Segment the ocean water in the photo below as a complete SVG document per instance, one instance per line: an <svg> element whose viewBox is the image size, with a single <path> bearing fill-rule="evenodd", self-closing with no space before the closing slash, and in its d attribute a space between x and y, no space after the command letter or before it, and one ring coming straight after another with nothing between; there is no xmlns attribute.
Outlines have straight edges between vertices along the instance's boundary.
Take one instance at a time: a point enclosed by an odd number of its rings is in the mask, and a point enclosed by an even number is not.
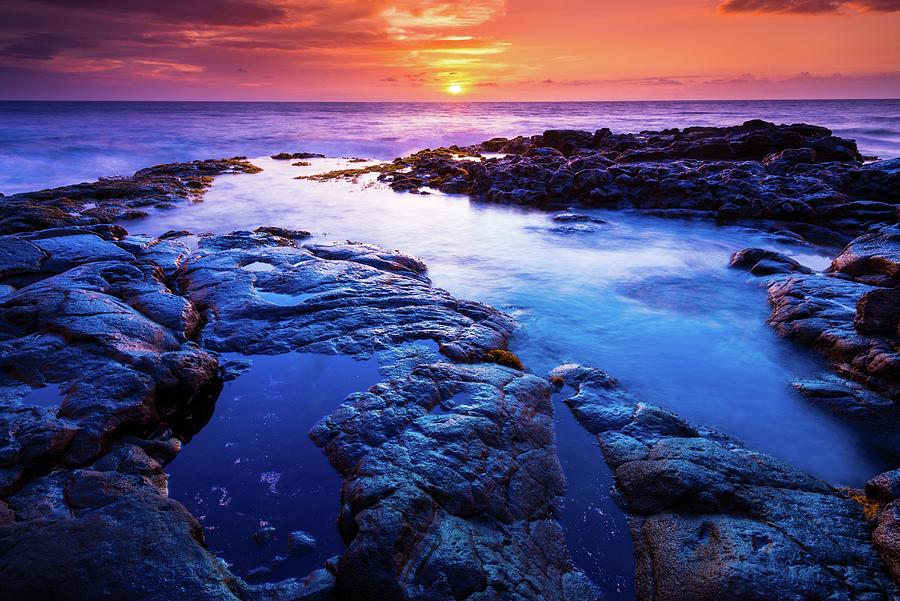
<svg viewBox="0 0 900 601"><path fill-rule="evenodd" d="M516 316L521 325L510 344L534 373L542 375L562 362L580 362L605 369L639 398L669 408L700 424L715 427L834 484L856 486L898 462L890 441L860 430L801 398L790 383L829 371L817 355L777 336L765 322L769 310L762 281L727 267L731 252L751 246L776 249L817 270L826 267L835 251L788 246L759 231L604 211L581 211L607 221L591 231L572 231L540 211L475 203L459 195L396 193L372 180L318 183L294 178L349 165L339 158L315 159L305 168L266 158L274 152L308 150L335 156L387 159L426 146L475 142L498 135L532 134L554 126L624 131L704 124L735 124L751 118L822 124L858 141L864 154L900 157L900 101L749 102L500 104L0 103L0 192L12 193L130 172L150 164L227 155L248 155L264 172L218 177L202 203L170 210L154 210L148 218L123 224L133 233L159 234L172 229L217 233L273 225L312 231L316 242L352 239L396 248L425 260L433 282L458 296L492 304ZM297 576L341 547L335 528L337 479L303 436L311 424L334 408L349 391L366 389L378 376L375 366L349 359L286 355L279 358L255 358L253 369L227 385L209 425L195 436L171 466L171 492L204 521L212 548L243 572L285 555L285 533L292 529L309 530L323 543L315 555L275 562L270 578ZM633 559L625 521L608 492L612 480L596 444L556 399L559 456L569 483L561 518L576 563L601 585L608 599L633 599ZM250 536L263 521L278 526L280 539L258 549ZM272 297L269 302L290 303L294 300Z"/></svg>
<svg viewBox="0 0 900 601"><path fill-rule="evenodd" d="M755 117L781 123L810 122L832 128L837 134L856 139L865 154L887 158L900 156L900 100L816 101L577 102L571 103L277 103L151 102L0 102L0 193L9 194L132 172L150 164L237 155L258 156L284 151L310 150L336 156L361 156L382 159L437 145L475 143L494 136L532 135L549 128L578 128L592 130L605 126L619 132L697 125L733 125Z"/></svg>

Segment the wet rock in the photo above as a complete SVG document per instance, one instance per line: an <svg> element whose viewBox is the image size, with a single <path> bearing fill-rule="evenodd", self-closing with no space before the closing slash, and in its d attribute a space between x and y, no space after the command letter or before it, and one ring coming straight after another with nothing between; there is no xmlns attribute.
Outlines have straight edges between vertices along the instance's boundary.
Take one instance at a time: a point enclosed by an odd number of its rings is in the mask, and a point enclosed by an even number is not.
<svg viewBox="0 0 900 601"><path fill-rule="evenodd" d="M123 248L114 236L125 233L114 226L93 226L0 237L0 248L16 249L27 243L41 249L42 258L36 266L26 255L7 252L4 273L12 273L25 284L0 301L0 387L21 400L22 384L64 383L66 396L56 415L48 416L25 407L4 413L0 418L7 423L5 445L14 460L0 467L0 491L14 490L30 469L60 461L76 465L99 455L120 432L138 433L153 430L176 414L181 405L206 398L216 386L216 359L189 340L199 325L200 316L189 301L171 292L161 267ZM25 275L28 264L33 271Z"/></svg>
<svg viewBox="0 0 900 601"><path fill-rule="evenodd" d="M861 383L896 403L900 397L900 340L897 333L871 334L863 333L856 328L857 308L866 294L879 289L859 282L823 274L792 275L769 284L768 295L773 310L768 321L780 335L809 346L823 355L840 374Z"/></svg>
<svg viewBox="0 0 900 601"><path fill-rule="evenodd" d="M596 217L575 213L561 213L553 217L553 221L564 223L579 223L602 224L607 224L606 220Z"/></svg>
<svg viewBox="0 0 900 601"><path fill-rule="evenodd" d="M873 544L883 558L895 580L900 582L900 499L900 470L893 470L874 477L865 484L865 493L875 526L873 534Z"/></svg>
<svg viewBox="0 0 900 601"><path fill-rule="evenodd" d="M317 542L315 538L306 532L300 531L292 531L288 537L288 553L293 556L301 556L306 555L312 552L316 549Z"/></svg>
<svg viewBox="0 0 900 601"><path fill-rule="evenodd" d="M343 477L339 526L348 548L339 563L336 586L339 599L483 599L492 598L557 599L598 599L594 586L572 565L559 524L553 519L563 491L563 475L555 454L549 385L536 377L495 365L420 365L406 379L380 384L365 393L354 395L309 433ZM455 405L458 395L467 401Z"/></svg>
<svg viewBox="0 0 900 601"><path fill-rule="evenodd" d="M857 303L854 325L859 333L866 334L896 336L900 335L900 287L890 289L874 289L862 295Z"/></svg>
<svg viewBox="0 0 900 601"><path fill-rule="evenodd" d="M94 182L8 196L3 198L3 209L0 213L0 235L71 226L89 225L139 217L142 208L163 204L175 205L199 200L216 176L229 173L254 173L261 170L242 157L168 164L140 170L130 177L104 178Z"/></svg>
<svg viewBox="0 0 900 601"><path fill-rule="evenodd" d="M874 598L891 598L899 593L870 541L870 530L862 507L843 493L771 457L751 450L724 435L688 424L670 412L634 399L602 371L568 364L553 371L551 376L576 390L567 402L578 420L597 437L604 457L614 472L618 497L629 514L637 561L637 596L639 600Z"/></svg>
<svg viewBox="0 0 900 601"><path fill-rule="evenodd" d="M324 154L309 152L299 152L291 153L283 152L271 156L272 159L279 160L292 160L316 158L325 158Z"/></svg>
<svg viewBox="0 0 900 601"><path fill-rule="evenodd" d="M877 501L888 502L900 498L900 469L888 471L878 475L869 480L865 485L865 492L868 497Z"/></svg>
<svg viewBox="0 0 900 601"><path fill-rule="evenodd" d="M477 360L488 350L504 347L514 325L510 318L487 306L457 299L431 285L425 273L425 264L410 256L364 244L346 243L300 247L291 240L264 232L240 232L201 240L200 248L176 275L181 288L207 321L200 338L203 346L218 351L238 351L246 353L277 353L298 350L329 353L368 354L401 342L428 339L438 342L444 355L461 360ZM264 271L240 269L253 264L272 266ZM279 295L279 305L265 299L269 293Z"/></svg>
<svg viewBox="0 0 900 601"><path fill-rule="evenodd" d="M854 142L832 136L828 129L804 124L780 125L754 120L736 127L704 127L620 134L601 129L592 135L585 131L551 130L532 138L497 139L464 150L473 153L479 150L508 153L504 157L475 161L460 161L450 152L423 151L389 163L312 178L356 177L361 173L380 173L379 178L396 190L417 191L426 186L450 193L465 193L480 201L555 209L576 206L638 210L664 216L709 218L723 224L748 224L789 235L802 242L842 245L874 226L895 223L900 195L900 171L890 161L863 165Z"/></svg>
<svg viewBox="0 0 900 601"><path fill-rule="evenodd" d="M260 546L266 546L273 540L276 538L276 529L271 526L262 526L253 535L254 542Z"/></svg>
<svg viewBox="0 0 900 601"><path fill-rule="evenodd" d="M204 549L202 529L195 519L178 503L164 495L165 477L160 466L136 448L123 446L112 450L105 463L72 471L58 470L31 482L7 499L13 518L0 525L0 579L4 598L135 599L161 600L177 598L235 600L239 598L233 579L216 559ZM111 462L113 455L128 457L127 461Z"/></svg>
<svg viewBox="0 0 900 601"><path fill-rule="evenodd" d="M831 268L834 272L847 275L859 281L875 285L890 286L900 285L900 225L884 227L880 230L860 236L847 245L831 264Z"/></svg>
<svg viewBox="0 0 900 601"><path fill-rule="evenodd" d="M877 517L875 530L873 534L873 543L887 565L890 572L896 581L900 582L900 501L894 500L880 511Z"/></svg>
<svg viewBox="0 0 900 601"><path fill-rule="evenodd" d="M758 276L793 273L812 273L812 270L802 265L793 259L775 251L756 248L750 248L736 252L731 256L730 267L745 269Z"/></svg>

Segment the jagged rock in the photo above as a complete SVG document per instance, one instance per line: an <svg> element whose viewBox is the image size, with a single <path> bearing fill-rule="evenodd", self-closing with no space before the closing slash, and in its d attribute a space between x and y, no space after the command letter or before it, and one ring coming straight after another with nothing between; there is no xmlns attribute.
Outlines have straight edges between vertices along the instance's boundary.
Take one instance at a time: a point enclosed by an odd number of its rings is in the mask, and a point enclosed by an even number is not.
<svg viewBox="0 0 900 601"><path fill-rule="evenodd" d="M722 434L690 425L669 411L633 399L602 371L568 364L553 371L551 377L576 389L566 402L577 419L597 437L605 459L614 472L617 492L624 508L631 514L630 524L638 563L636 584L638 600L801 599L888 599L899 594L870 541L870 529L861 506L837 490L773 458L748 449Z"/></svg>
<svg viewBox="0 0 900 601"><path fill-rule="evenodd" d="M749 224L790 235L797 240L841 246L873 225L896 223L900 191L900 169L888 161L863 165L854 142L832 136L828 129L803 124L779 125L753 120L740 126L675 129L635 134L612 134L609 130L587 131L549 130L539 137L490 140L482 145L465 149L471 155L480 150L509 153L504 157L462 161L451 153L424 151L389 163L313 177L322 180L375 172L395 190L420 191L424 185L449 193L467 193L473 198L487 202L557 208L575 206L631 209L678 217L685 215L714 219L723 224Z"/></svg>
<svg viewBox="0 0 900 601"><path fill-rule="evenodd" d="M866 386L896 402L900 397L900 341L896 333L873 335L863 333L854 326L857 315L857 307L864 295L878 289L863 283L822 274L794 275L769 283L768 294L772 309L769 322L780 335L811 347L825 356L839 373Z"/></svg>
<svg viewBox="0 0 900 601"><path fill-rule="evenodd" d="M237 232L229 235L202 239L198 252L179 270L177 278L187 297L196 305L207 322L200 339L204 347L219 351L238 351L246 353L277 353L298 350L311 352L367 354L401 342L422 339L437 340L444 354L457 360L478 360L488 350L503 347L514 326L511 319L486 305L460 300L431 285L425 274L425 265L413 257L365 244L345 243L299 247L290 240L263 232ZM259 270L241 269L258 264Z"/></svg>
<svg viewBox="0 0 900 601"><path fill-rule="evenodd" d="M118 225L85 225L0 236L0 280L10 289L0 301L0 544L0 597L15 599L47 598L333 600L336 568L316 570L306 578L252 586L239 579L205 549L201 526L181 505L167 497L163 467L210 417L221 383L217 359L197 343L202 324L210 322L198 340L216 348L279 353L291 349L364 354L407 340L436 339L447 356L470 361L501 352L514 325L511 319L487 306L458 300L429 284L423 263L404 254L358 243L297 247L307 233L276 228L203 237L195 253L179 240L187 232L171 232L160 238L130 236ZM557 572L535 575L552 590L584 591L590 584L574 576L557 525L552 521L520 536L531 552L547 546L560 556L546 561ZM458 561L470 556L452 546L429 561L443 590L469 590L456 576L468 573ZM60 385L60 407L29 404L31 389L53 383ZM300 307L268 302L259 296L266 292L316 296ZM480 544L502 548L502 531L478 532ZM289 542L297 554L315 543L292 532ZM231 360L227 378L241 371ZM272 533L267 529L259 534L263 543Z"/></svg>
<svg viewBox="0 0 900 601"><path fill-rule="evenodd" d="M890 289L874 289L862 295L857 303L854 325L859 332L865 334L878 334L890 336L900 336L900 287Z"/></svg>
<svg viewBox="0 0 900 601"><path fill-rule="evenodd" d="M317 544L316 539L308 533L301 531L291 531L288 537L288 552L294 556L301 556L313 552Z"/></svg>
<svg viewBox="0 0 900 601"><path fill-rule="evenodd" d="M324 154L309 152L299 152L291 153L283 152L271 156L272 159L279 160L291 160L315 158L325 158Z"/></svg>
<svg viewBox="0 0 900 601"><path fill-rule="evenodd" d="M900 583L900 499L900 470L893 470L874 477L865 484L865 493L874 513L873 519L875 524L875 529L873 533L873 544L883 558L895 580Z"/></svg>
<svg viewBox="0 0 900 601"><path fill-rule="evenodd" d="M756 248L749 248L734 253L731 258L730 266L747 270L758 276L793 273L812 273L812 270L802 265L793 259L775 251Z"/></svg>
<svg viewBox="0 0 900 601"><path fill-rule="evenodd" d="M222 159L160 165L140 170L131 177L104 178L97 181L3 197L3 209L0 213L0 235L70 226L91 225L138 217L140 209L161 204L175 205L180 203L197 201L211 184L215 176L228 173L254 173L261 170L242 157Z"/></svg>
<svg viewBox="0 0 900 601"><path fill-rule="evenodd" d="M10 405L1 417L6 458L0 465L0 491L10 492L19 486L21 478L36 467L61 462L78 465L99 455L116 435L157 429L184 404L202 403L217 392L216 359L190 341L199 325L200 316L188 300L172 293L160 266L140 258L140 244L131 253L118 239L125 231L115 226L87 226L0 237L0 253L4 258L0 271L6 281L24 284L0 301L0 392ZM65 394L58 409L50 411L28 406L25 395L34 386L61 383Z"/></svg>
<svg viewBox="0 0 900 601"><path fill-rule="evenodd" d="M419 365L406 380L388 382L353 396L309 433L344 477L339 525L348 550L340 559L336 583L337 597L349 600L390 599L517 599L582 600L599 598L594 587L571 563L559 524L554 519L565 482L556 456L549 385L538 378L496 365Z"/></svg>
<svg viewBox="0 0 900 601"><path fill-rule="evenodd" d="M847 245L831 264L831 269L835 272L847 275L859 281L875 285L890 286L900 285L900 225L894 225L860 236Z"/></svg>

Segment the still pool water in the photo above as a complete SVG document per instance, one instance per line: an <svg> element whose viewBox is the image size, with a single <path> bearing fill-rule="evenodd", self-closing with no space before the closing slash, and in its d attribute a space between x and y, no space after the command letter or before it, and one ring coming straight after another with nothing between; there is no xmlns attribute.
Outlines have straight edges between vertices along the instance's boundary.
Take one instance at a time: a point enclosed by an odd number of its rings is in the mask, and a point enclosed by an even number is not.
<svg viewBox="0 0 900 601"><path fill-rule="evenodd" d="M188 444L169 466L169 495L183 503L202 523L209 549L231 563L238 574L253 579L277 580L306 574L321 567L328 558L343 553L344 546L336 527L341 480L319 448L306 436L310 428L323 417L331 413L349 393L365 390L380 380L378 360L359 361L347 356L287 353L282 355L249 357L227 352L221 360L249 362L249 369L225 385L210 421ZM315 551L299 556L291 556L287 538L292 531L303 531L316 539ZM265 528L274 528L271 538L260 536L257 542L253 535Z"/></svg>
<svg viewBox="0 0 900 601"><path fill-rule="evenodd" d="M357 240L399 249L427 261L431 280L457 296L486 302L514 314L521 324L510 345L532 371L542 375L560 363L577 362L604 368L639 398L676 411L699 424L713 426L837 485L858 485L893 463L877 442L801 398L790 382L826 371L819 357L777 336L765 322L769 310L762 281L727 266L732 252L749 246L781 250L814 269L827 267L833 252L786 245L763 233L741 228L721 228L709 223L655 218L610 211L578 211L606 220L589 231L576 231L543 212L474 203L461 195L396 193L372 180L318 183L295 177L349 165L341 159L313 159L308 167L294 167L289 162L257 158L262 174L221 176L200 204L155 212L143 220L125 224L133 233L159 234L172 229L219 233L270 225L311 231L315 242ZM226 386L211 424L199 433L172 465L172 492L210 527L210 547L245 572L284 554L284 534L293 529L306 530L324 542L315 556L278 563L268 578L299 574L342 549L333 521L337 514L339 479L304 435L310 426L333 409L348 394L377 382L376 369L343 357L315 361L342 361L358 376L330 378L329 373L345 374L340 366L312 375L306 355L292 355L254 358L254 368ZM594 439L578 426L564 405L556 403L559 456L569 483L561 518L574 559L601 587L609 599L633 599L634 560L626 520L608 493L613 481ZM249 537L263 522L276 525L282 537L273 548L256 546ZM277 304L296 304L297 298L271 298Z"/></svg>

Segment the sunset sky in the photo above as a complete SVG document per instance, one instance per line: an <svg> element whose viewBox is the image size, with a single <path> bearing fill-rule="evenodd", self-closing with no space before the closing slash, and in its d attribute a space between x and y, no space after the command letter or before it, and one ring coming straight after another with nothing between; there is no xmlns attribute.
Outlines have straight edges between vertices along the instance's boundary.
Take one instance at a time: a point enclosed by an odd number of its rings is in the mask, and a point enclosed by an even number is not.
<svg viewBox="0 0 900 601"><path fill-rule="evenodd" d="M249 2L234 0L4 0L0 9L0 99L229 100L589 100L740 98L900 98L900 0L647 0L643 1L567 0L260 0Z"/></svg>

